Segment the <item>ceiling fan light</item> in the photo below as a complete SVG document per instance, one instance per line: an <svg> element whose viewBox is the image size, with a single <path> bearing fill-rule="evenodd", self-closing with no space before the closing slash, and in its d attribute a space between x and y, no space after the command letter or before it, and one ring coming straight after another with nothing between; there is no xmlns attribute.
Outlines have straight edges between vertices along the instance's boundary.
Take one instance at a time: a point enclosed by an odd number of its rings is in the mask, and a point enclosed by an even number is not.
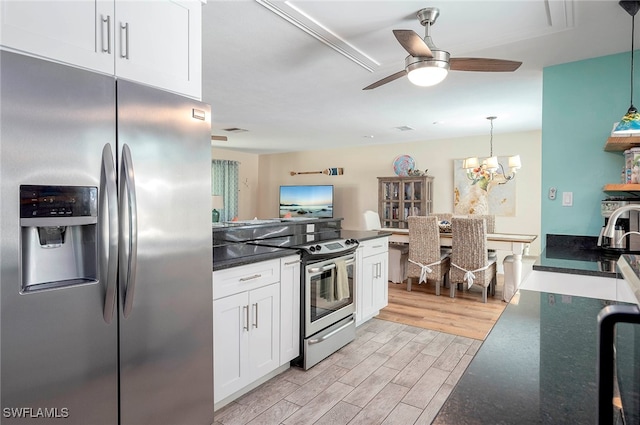
<svg viewBox="0 0 640 425"><path fill-rule="evenodd" d="M449 71L445 68L439 67L421 67L413 69L408 72L408 80L415 85L425 87L432 86L442 82L446 77Z"/></svg>

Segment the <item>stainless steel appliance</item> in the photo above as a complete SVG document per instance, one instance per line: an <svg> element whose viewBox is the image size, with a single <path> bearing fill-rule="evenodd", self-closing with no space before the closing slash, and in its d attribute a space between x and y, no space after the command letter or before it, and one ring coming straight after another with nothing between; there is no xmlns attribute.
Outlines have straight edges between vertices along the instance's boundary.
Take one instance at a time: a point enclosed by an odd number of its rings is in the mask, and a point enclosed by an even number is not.
<svg viewBox="0 0 640 425"><path fill-rule="evenodd" d="M604 219L604 224L598 237L598 246L610 250L624 252L640 252L640 211L636 210L625 211L616 218L614 224L615 228L613 237L609 237L605 234L605 230L613 213L620 208L636 204L640 204L640 199L624 197L610 197L601 201L601 214Z"/></svg>
<svg viewBox="0 0 640 425"><path fill-rule="evenodd" d="M211 424L213 418L212 256L210 213L210 111L208 105L141 85L4 51L0 53L0 228L1 232L0 261L1 403L2 423L129 424Z"/></svg>
<svg viewBox="0 0 640 425"><path fill-rule="evenodd" d="M303 357L301 364L304 369L308 369L342 347L355 339L355 304L354 300L355 252L359 243L352 239L343 239L309 244L298 247L302 251L303 294L304 330L302 351Z"/></svg>
<svg viewBox="0 0 640 425"><path fill-rule="evenodd" d="M640 423L640 309L638 305L609 305L598 314L598 362L597 366L598 376L598 425L604 425L614 424L619 425Z"/></svg>
<svg viewBox="0 0 640 425"><path fill-rule="evenodd" d="M323 240L321 234L307 234L276 238L268 238L251 241L256 244L295 249L301 253L301 317L300 356L291 363L307 370L342 347L355 339L355 306L354 281L356 264L355 259L355 252L358 246L358 241L354 239L335 239ZM328 236L334 232L327 232Z"/></svg>

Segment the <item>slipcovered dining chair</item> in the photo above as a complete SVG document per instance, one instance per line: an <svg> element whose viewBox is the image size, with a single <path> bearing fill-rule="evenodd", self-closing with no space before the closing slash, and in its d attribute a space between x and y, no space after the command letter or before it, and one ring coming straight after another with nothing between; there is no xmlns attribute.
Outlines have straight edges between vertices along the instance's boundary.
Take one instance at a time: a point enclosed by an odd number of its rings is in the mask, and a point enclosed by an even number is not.
<svg viewBox="0 0 640 425"><path fill-rule="evenodd" d="M438 218L434 216L411 216L407 218L409 231L409 260L407 274L407 291L411 291L412 278L418 277L418 284L430 281L435 281L436 287L436 295L440 295L440 287L443 283L447 286L450 266L450 259L447 252L442 252L440 248Z"/></svg>
<svg viewBox="0 0 640 425"><path fill-rule="evenodd" d="M402 283L406 278L409 249L407 245L402 243L390 243L388 248L388 280L394 283ZM370 210L366 210L363 214L366 230L378 230L382 228L380 218L377 212Z"/></svg>
<svg viewBox="0 0 640 425"><path fill-rule="evenodd" d="M495 215L491 214L489 214L483 215L480 214L476 215L471 215L468 217L473 218L482 218L485 220L487 227L486 232L489 233L495 233Z"/></svg>
<svg viewBox="0 0 640 425"><path fill-rule="evenodd" d="M438 222L443 221L447 221L450 223L453 216L453 214L451 213L429 213L429 216L434 216L438 218Z"/></svg>
<svg viewBox="0 0 640 425"><path fill-rule="evenodd" d="M487 227L487 233L495 233L495 215L489 214L485 215L477 214L479 215L474 215L468 216L473 218L475 217L484 219L486 223ZM497 254L495 250L489 249L488 254L489 259L493 259L497 261Z"/></svg>
<svg viewBox="0 0 640 425"><path fill-rule="evenodd" d="M481 218L462 218L452 217L452 243L450 285L450 296L454 299L457 284L462 284L468 288L475 284L482 288L482 302L487 303L487 291L491 286L491 293L495 294L496 274L496 260L488 259L487 246L487 226L485 220Z"/></svg>

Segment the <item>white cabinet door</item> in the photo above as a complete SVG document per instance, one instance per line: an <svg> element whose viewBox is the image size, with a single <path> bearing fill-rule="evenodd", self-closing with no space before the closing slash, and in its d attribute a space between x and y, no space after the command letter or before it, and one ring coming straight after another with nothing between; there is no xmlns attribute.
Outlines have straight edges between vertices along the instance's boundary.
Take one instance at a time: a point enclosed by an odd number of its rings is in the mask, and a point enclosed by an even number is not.
<svg viewBox="0 0 640 425"><path fill-rule="evenodd" d="M361 242L360 246L357 251L356 303L356 325L360 325L378 314L380 309L384 308L388 302L388 238L378 238Z"/></svg>
<svg viewBox="0 0 640 425"><path fill-rule="evenodd" d="M113 30L108 28L113 26L114 14L114 0L33 1L3 0L0 3L0 44L20 52L25 53L105 73L113 74L114 66L113 45Z"/></svg>
<svg viewBox="0 0 640 425"><path fill-rule="evenodd" d="M116 51L115 73L119 77L163 88L201 99L201 26L202 4L200 0L159 0L143 2L132 0L117 0L116 5L117 16L114 27Z"/></svg>
<svg viewBox="0 0 640 425"><path fill-rule="evenodd" d="M299 256L292 256L281 259L280 306L280 318L281 322L280 341L280 365L283 365L299 356L300 329L301 315L300 305L301 297L300 288L301 290L300 261Z"/></svg>
<svg viewBox="0 0 640 425"><path fill-rule="evenodd" d="M248 377L249 317L249 298L247 292L237 294L213 301L214 315L214 391L215 403L239 390L249 383Z"/></svg>
<svg viewBox="0 0 640 425"><path fill-rule="evenodd" d="M276 259L213 272L214 346L214 402L218 403L276 369L280 366L280 279L280 260Z"/></svg>
<svg viewBox="0 0 640 425"><path fill-rule="evenodd" d="M249 380L253 381L267 374L279 366L280 323L279 318L279 284L273 284L249 292L250 325L249 336Z"/></svg>
<svg viewBox="0 0 640 425"><path fill-rule="evenodd" d="M374 293L373 298L374 307L377 315L380 309L382 309L388 305L388 253L378 254L376 256L379 263L379 273L376 277L373 286Z"/></svg>
<svg viewBox="0 0 640 425"><path fill-rule="evenodd" d="M0 44L17 51L68 64L101 72L201 99L201 28L202 4L200 0L86 0L36 1L0 0Z"/></svg>
<svg viewBox="0 0 640 425"><path fill-rule="evenodd" d="M386 254L377 254L375 255L363 258L363 280L361 296L361 306L362 310L361 314L363 319L367 319L372 317L378 313L381 305L386 307L386 302L385 291L386 281L384 277L386 274Z"/></svg>

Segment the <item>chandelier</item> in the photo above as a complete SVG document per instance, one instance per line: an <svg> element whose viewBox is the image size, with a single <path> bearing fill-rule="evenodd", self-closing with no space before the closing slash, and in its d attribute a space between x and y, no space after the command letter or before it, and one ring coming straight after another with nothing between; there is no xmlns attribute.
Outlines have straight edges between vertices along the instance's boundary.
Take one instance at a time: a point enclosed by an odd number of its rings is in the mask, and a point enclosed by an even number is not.
<svg viewBox="0 0 640 425"><path fill-rule="evenodd" d="M463 163L463 167L466 171L468 179L474 184L482 181L485 182L495 181L499 184L504 184L515 178L517 170L521 168L521 161L519 155L515 155L508 158L509 174L505 173L503 165L498 162L498 157L493 155L493 121L498 117L490 116L486 118L491 121L490 140L490 156L480 162L477 157L472 157L464 159Z"/></svg>

